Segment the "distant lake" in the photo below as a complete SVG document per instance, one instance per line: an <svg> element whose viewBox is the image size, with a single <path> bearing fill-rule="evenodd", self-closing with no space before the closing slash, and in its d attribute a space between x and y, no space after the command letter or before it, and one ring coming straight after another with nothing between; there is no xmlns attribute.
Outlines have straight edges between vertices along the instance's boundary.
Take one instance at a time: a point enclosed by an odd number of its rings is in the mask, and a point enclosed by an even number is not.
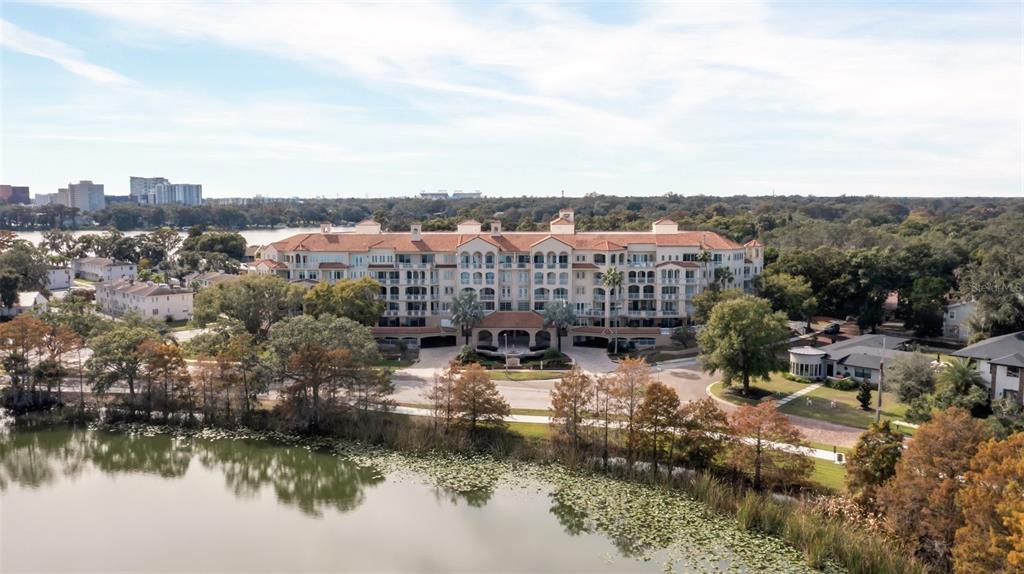
<svg viewBox="0 0 1024 574"><path fill-rule="evenodd" d="M239 232L246 240L248 245L264 245L284 239L296 234L307 233L315 233L320 231L320 227L292 227L288 228L243 230ZM18 231L16 236L27 240L36 245L42 240L42 231ZM88 234L102 233L104 230L81 230L72 232L76 237L81 235ZM133 236L147 233L146 229L122 232L127 236ZM333 231L342 231L352 229L344 227L334 227ZM184 237L188 233L182 231L178 233Z"/></svg>

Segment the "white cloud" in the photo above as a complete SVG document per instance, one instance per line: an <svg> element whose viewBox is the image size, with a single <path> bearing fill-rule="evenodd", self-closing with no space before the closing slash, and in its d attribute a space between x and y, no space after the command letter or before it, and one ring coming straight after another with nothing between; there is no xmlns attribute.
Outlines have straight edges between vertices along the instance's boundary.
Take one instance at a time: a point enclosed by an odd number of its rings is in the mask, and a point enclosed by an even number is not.
<svg viewBox="0 0 1024 574"><path fill-rule="evenodd" d="M87 62L77 50L58 41L26 31L4 20L0 20L0 44L4 47L18 52L51 60L73 74L81 76L102 84L113 84L128 85L132 82L127 78L110 69Z"/></svg>
<svg viewBox="0 0 1024 574"><path fill-rule="evenodd" d="M795 181L823 192L869 185L892 190L913 179L913 188L955 194L957 181L984 181L983 188L964 191L1016 193L1021 190L1022 40L984 33L999 19L1000 4L968 6L967 13L947 11L902 15L907 24L852 5L816 12L814 21L800 22L780 16L780 7L760 2L729 3L683 2L639 5L623 22L595 21L579 5L390 3L184 3L106 2L57 3L108 20L120 39L161 37L160 51L173 55L175 39L189 45L210 43L258 53L351 79L408 107L394 117L362 101L355 107L256 92L246 102L233 102L218 94L198 97L184 77L175 84L180 91L93 104L96 116L141 115L143 129L183 148L194 145L222 157L263 156L347 162L394 161L463 154L473 161L545 167L547 173L618 179L643 171L668 181L700 181L724 192L732 182ZM33 35L35 47L77 74L82 64L99 81L110 70L90 68L71 48ZM41 131L53 135L90 135L88 128ZM194 135L209 128L222 131L220 140ZM447 165L448 170L469 169L469 159Z"/></svg>

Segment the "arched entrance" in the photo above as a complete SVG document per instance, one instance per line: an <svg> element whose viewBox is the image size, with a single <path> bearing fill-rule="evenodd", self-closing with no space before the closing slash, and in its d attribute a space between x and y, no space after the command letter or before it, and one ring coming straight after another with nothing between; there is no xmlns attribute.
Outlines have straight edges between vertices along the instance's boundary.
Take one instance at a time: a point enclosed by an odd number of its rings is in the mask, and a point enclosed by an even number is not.
<svg viewBox="0 0 1024 574"><path fill-rule="evenodd" d="M507 353L518 353L525 352L530 347L530 336L528 332L523 330L503 330L498 333L496 344L501 351Z"/></svg>
<svg viewBox="0 0 1024 574"><path fill-rule="evenodd" d="M551 336L550 332L546 331L538 331L535 338L536 339L534 347L537 348L545 348L551 346Z"/></svg>
<svg viewBox="0 0 1024 574"><path fill-rule="evenodd" d="M493 335L491 331L487 330L480 330L477 335L477 347L494 347Z"/></svg>

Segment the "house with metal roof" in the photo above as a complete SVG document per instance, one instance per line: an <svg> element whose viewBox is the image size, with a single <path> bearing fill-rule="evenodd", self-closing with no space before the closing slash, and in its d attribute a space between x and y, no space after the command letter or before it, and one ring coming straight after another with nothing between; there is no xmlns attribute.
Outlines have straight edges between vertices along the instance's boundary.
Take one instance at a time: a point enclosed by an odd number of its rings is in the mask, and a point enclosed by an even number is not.
<svg viewBox="0 0 1024 574"><path fill-rule="evenodd" d="M953 353L955 356L969 359L976 364L979 372L989 385L990 397L994 399L1007 398L1024 406L1024 330L983 340Z"/></svg>
<svg viewBox="0 0 1024 574"><path fill-rule="evenodd" d="M849 377L871 383L877 383L881 372L883 363L897 357L910 355L905 349L910 339L878 334L867 334L822 347L797 347L790 349L790 374L815 379L823 379L827 377Z"/></svg>

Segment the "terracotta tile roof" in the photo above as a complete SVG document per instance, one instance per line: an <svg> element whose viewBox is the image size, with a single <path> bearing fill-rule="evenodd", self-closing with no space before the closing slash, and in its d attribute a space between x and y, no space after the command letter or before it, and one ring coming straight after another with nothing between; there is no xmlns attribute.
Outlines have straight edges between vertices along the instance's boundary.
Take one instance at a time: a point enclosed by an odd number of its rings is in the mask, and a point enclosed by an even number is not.
<svg viewBox="0 0 1024 574"><path fill-rule="evenodd" d="M554 220L549 223L552 225L573 225L573 222L563 217L560 216Z"/></svg>
<svg viewBox="0 0 1024 574"><path fill-rule="evenodd" d="M653 223L657 224L661 224L665 223L669 224L673 224L677 223L673 220L669 218L665 217L658 220Z"/></svg>
<svg viewBox="0 0 1024 574"><path fill-rule="evenodd" d="M573 269L598 269L598 265L591 263L573 263L572 266Z"/></svg>
<svg viewBox="0 0 1024 574"><path fill-rule="evenodd" d="M319 265L319 269L345 269L349 268L349 265L339 262L321 262Z"/></svg>
<svg viewBox="0 0 1024 574"><path fill-rule="evenodd" d="M665 262L657 263L656 267L661 267L671 265L687 268L697 268L700 266L696 263L687 261L669 261Z"/></svg>
<svg viewBox="0 0 1024 574"><path fill-rule="evenodd" d="M754 240L749 241L742 246L746 247L761 247L764 245L756 239L752 239Z"/></svg>
<svg viewBox="0 0 1024 574"><path fill-rule="evenodd" d="M487 315L476 327L491 328L543 328L544 321L542 316L536 312L528 311L524 312L510 311L505 312L495 312Z"/></svg>
<svg viewBox="0 0 1024 574"><path fill-rule="evenodd" d="M269 259L263 259L252 262L250 265L255 267L262 265L268 267L272 269L288 269L287 265L284 263Z"/></svg>
<svg viewBox="0 0 1024 574"><path fill-rule="evenodd" d="M505 232L500 235L485 233L433 232L421 234L421 241L412 241L409 233L393 233L365 234L350 232L299 234L271 244L274 249L280 252L308 251L313 252L366 252L372 249L381 249L399 252L453 252L461 245L475 238L480 238L496 246L503 252L530 252L531 246L548 238L556 239L576 249L604 251L620 250L629 244L648 244L660 246L706 247L712 249L740 249L740 245L714 232L681 231L676 233L655 234L648 232L588 232L572 234L558 234L531 232Z"/></svg>

